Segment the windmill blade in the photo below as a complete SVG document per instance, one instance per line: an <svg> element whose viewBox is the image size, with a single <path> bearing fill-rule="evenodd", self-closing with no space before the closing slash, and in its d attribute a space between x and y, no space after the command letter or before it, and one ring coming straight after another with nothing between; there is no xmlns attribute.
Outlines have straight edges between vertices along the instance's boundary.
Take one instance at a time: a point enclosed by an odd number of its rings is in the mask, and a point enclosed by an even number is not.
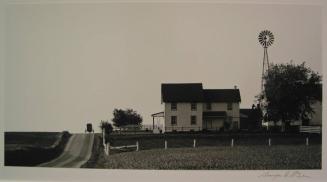
<svg viewBox="0 0 327 182"><path fill-rule="evenodd" d="M264 30L260 32L258 36L258 40L261 45L265 48L266 48L273 44L274 40L274 36L272 32L268 30Z"/></svg>

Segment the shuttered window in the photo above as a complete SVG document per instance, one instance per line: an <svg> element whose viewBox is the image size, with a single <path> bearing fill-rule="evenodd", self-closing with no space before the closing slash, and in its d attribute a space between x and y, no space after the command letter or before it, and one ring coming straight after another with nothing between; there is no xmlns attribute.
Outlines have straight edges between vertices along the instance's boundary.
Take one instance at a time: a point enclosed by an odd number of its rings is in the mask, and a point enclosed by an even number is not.
<svg viewBox="0 0 327 182"><path fill-rule="evenodd" d="M171 103L171 110L177 110L177 103Z"/></svg>
<svg viewBox="0 0 327 182"><path fill-rule="evenodd" d="M196 125L196 116L191 116L191 125Z"/></svg>
<svg viewBox="0 0 327 182"><path fill-rule="evenodd" d="M193 111L197 110L197 104L195 103L191 103L191 110Z"/></svg>
<svg viewBox="0 0 327 182"><path fill-rule="evenodd" d="M171 125L177 125L177 116L171 116Z"/></svg>

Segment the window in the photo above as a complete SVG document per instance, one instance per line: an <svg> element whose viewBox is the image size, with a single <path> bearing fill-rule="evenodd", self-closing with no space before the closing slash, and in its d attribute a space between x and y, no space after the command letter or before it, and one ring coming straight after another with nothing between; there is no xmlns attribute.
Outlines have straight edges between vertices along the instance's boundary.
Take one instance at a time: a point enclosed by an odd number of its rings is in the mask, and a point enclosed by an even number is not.
<svg viewBox="0 0 327 182"><path fill-rule="evenodd" d="M196 116L191 116L191 125L196 125Z"/></svg>
<svg viewBox="0 0 327 182"><path fill-rule="evenodd" d="M197 104L195 103L191 103L191 110L194 110L192 111L197 110Z"/></svg>
<svg viewBox="0 0 327 182"><path fill-rule="evenodd" d="M171 125L177 125L177 116L171 116Z"/></svg>
<svg viewBox="0 0 327 182"><path fill-rule="evenodd" d="M171 110L177 110L177 103L171 103Z"/></svg>
<svg viewBox="0 0 327 182"><path fill-rule="evenodd" d="M227 110L232 110L232 103L227 103Z"/></svg>
<svg viewBox="0 0 327 182"><path fill-rule="evenodd" d="M209 110L213 109L211 107L211 103L207 103L206 106L207 111L208 110Z"/></svg>

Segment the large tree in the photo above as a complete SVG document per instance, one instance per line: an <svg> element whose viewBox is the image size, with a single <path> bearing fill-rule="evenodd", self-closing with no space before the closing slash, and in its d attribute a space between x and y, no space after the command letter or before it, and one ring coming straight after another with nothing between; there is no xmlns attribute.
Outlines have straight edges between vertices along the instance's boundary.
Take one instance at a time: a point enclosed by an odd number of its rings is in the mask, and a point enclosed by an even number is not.
<svg viewBox="0 0 327 182"><path fill-rule="evenodd" d="M282 121L287 126L285 127L289 126L290 122L296 120L303 120L301 121L309 120L314 111L312 107L312 103L318 100L321 100L321 76L316 72L312 70L303 63L298 65L296 65L291 62L286 64L277 64L271 65L269 69L266 73L264 77L265 81L264 89L261 95L260 99L263 99L265 104L264 105L266 113L265 118L266 120L275 122Z"/></svg>
<svg viewBox="0 0 327 182"><path fill-rule="evenodd" d="M135 111L131 109L121 110L123 109L114 109L113 114L114 118L112 120L114 124L114 126L118 127L122 127L128 125L134 125L141 126L141 124L143 120L141 116Z"/></svg>

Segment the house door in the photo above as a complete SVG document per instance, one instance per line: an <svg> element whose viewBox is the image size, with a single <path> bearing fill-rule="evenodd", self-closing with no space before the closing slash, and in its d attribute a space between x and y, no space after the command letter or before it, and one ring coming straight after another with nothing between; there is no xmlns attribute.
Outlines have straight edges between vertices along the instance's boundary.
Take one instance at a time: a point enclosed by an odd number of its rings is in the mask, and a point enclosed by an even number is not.
<svg viewBox="0 0 327 182"><path fill-rule="evenodd" d="M205 124L207 125L205 125L206 129L211 129L212 127L212 120L206 120Z"/></svg>
<svg viewBox="0 0 327 182"><path fill-rule="evenodd" d="M238 129L238 123L239 122L235 121L233 123L233 129Z"/></svg>

